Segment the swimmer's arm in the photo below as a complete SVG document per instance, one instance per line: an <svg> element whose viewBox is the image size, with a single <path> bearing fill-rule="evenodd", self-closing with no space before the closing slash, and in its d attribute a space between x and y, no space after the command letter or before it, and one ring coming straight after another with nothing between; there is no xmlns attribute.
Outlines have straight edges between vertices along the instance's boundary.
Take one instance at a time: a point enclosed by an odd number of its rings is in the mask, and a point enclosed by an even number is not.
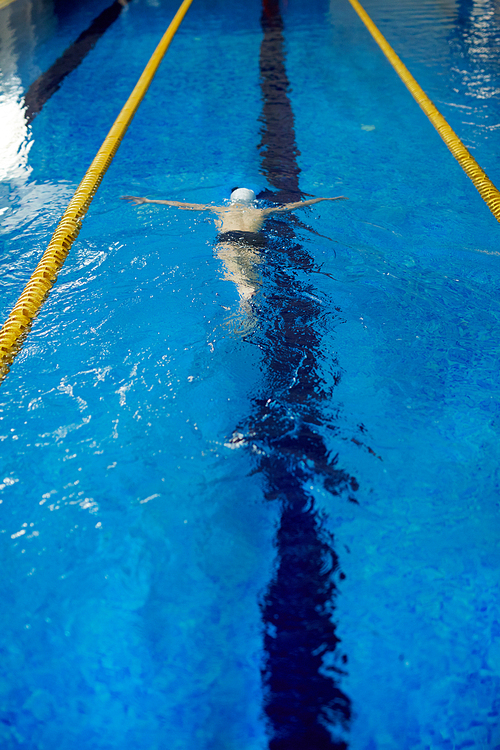
<svg viewBox="0 0 500 750"><path fill-rule="evenodd" d="M295 209L305 207L324 201L348 200L344 195L331 198L316 198L308 200L285 204L283 206L266 208L262 210L263 215L266 216L277 213L283 213L291 211Z"/></svg>
<svg viewBox="0 0 500 750"><path fill-rule="evenodd" d="M162 204L163 205L173 206L183 210L195 210L199 211L210 210L214 210L214 206L203 204L185 203L176 201L156 199L148 199L144 197L132 196L122 196L121 198L132 202L138 205L146 203Z"/></svg>

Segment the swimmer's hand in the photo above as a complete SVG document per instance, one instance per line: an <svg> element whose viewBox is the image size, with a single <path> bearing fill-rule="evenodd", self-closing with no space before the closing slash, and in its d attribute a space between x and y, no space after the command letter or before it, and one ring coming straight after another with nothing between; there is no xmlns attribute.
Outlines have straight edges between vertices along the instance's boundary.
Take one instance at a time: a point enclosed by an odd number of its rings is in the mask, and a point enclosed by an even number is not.
<svg viewBox="0 0 500 750"><path fill-rule="evenodd" d="M150 202L147 198L135 196L121 196L122 201L123 200L127 200L137 205L138 205Z"/></svg>

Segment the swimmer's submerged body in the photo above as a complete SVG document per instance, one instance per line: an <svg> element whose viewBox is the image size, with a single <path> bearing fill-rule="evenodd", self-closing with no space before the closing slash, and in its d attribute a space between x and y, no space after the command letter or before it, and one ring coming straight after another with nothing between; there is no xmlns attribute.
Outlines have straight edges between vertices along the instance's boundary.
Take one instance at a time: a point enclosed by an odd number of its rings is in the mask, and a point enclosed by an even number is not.
<svg viewBox="0 0 500 750"><path fill-rule="evenodd" d="M148 203L170 206L185 210L215 213L214 221L218 230L216 245L217 256L224 262L226 269L226 277L235 282L242 303L246 303L255 293L260 285L260 279L256 268L263 258L259 251L267 243L261 231L267 218L277 214L290 212L296 209L310 206L323 201L346 200L345 195L331 198L317 198L258 209L255 205L256 197L254 191L244 188L236 188L231 194L229 206L215 206L207 204L185 203L171 200L151 199L135 196L123 196L123 199L128 200L138 205Z"/></svg>

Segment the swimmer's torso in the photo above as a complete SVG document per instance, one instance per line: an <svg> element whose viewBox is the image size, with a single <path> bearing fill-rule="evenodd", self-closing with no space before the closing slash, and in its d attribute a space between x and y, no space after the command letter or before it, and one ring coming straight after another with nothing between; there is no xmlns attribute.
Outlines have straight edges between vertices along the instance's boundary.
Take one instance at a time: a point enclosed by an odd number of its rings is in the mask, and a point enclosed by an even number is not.
<svg viewBox="0 0 500 750"><path fill-rule="evenodd" d="M252 207L239 204L236 204L221 208L218 208L215 212L217 215L216 224L219 232L241 231L246 232L257 232L262 228L265 218L260 210Z"/></svg>

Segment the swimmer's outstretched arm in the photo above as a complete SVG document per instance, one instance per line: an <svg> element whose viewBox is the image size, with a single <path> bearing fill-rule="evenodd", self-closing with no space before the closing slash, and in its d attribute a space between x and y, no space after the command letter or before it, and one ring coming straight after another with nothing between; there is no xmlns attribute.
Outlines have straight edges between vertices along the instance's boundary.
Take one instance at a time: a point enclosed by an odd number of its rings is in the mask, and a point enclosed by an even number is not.
<svg viewBox="0 0 500 750"><path fill-rule="evenodd" d="M133 196L121 196L121 199L130 201L138 205L148 203L160 204L177 207L183 210L195 210L199 211L210 210L214 210L215 207L210 205L204 204L186 203L175 201L155 199L148 199L143 197Z"/></svg>
<svg viewBox="0 0 500 750"><path fill-rule="evenodd" d="M281 206L273 207L262 209L262 213L266 216L277 213L284 213L299 208L305 207L324 201L348 200L344 195L331 198L323 198L323 197L302 201L285 204Z"/></svg>

